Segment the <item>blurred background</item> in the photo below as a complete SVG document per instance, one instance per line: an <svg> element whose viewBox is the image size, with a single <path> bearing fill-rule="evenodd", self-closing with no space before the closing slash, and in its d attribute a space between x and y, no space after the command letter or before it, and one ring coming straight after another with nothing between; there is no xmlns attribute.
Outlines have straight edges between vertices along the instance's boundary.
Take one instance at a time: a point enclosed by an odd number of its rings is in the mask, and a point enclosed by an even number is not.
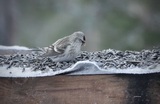
<svg viewBox="0 0 160 104"><path fill-rule="evenodd" d="M17 45L31 47L41 47L48 46L54 42L58 39L71 34L76 31L81 31L85 33L87 41L86 45L82 50L91 51L97 51L110 48L122 50L139 50L149 48L160 45L160 0L0 0L0 45Z"/></svg>

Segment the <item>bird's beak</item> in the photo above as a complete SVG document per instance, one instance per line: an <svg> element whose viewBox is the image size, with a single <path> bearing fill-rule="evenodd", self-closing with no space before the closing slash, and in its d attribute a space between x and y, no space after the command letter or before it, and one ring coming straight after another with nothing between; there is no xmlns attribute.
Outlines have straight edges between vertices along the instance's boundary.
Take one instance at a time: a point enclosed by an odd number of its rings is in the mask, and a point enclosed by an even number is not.
<svg viewBox="0 0 160 104"><path fill-rule="evenodd" d="M86 40L85 36L84 36L82 41L82 45L85 46Z"/></svg>
<svg viewBox="0 0 160 104"><path fill-rule="evenodd" d="M82 45L85 46L85 41L82 41Z"/></svg>

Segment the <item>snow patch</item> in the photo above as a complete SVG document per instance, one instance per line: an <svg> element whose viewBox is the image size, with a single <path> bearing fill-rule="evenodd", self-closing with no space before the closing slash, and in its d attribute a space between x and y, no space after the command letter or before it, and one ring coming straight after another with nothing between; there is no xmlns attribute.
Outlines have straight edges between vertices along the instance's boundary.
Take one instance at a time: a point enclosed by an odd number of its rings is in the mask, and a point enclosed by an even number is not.
<svg viewBox="0 0 160 104"><path fill-rule="evenodd" d="M0 45L0 49L5 50L13 49L14 50L31 50L27 47L21 46L15 46L17 45L13 46L6 46Z"/></svg>
<svg viewBox="0 0 160 104"><path fill-rule="evenodd" d="M134 68L120 69L112 68L104 69L100 68L96 62L92 62L87 60L88 61L80 61L76 63L70 67L66 69L62 70L58 70L54 71L48 67L48 68L42 71L43 70L39 70L33 71L33 69L29 67L24 69L26 70L24 72L22 67L12 67L8 69L7 70L7 66L0 66L0 77L39 77L48 76L52 76L60 74L65 73L68 75L82 75L99 74L144 74L159 73L160 71L160 65L157 65L154 69L150 69L148 68L144 69L136 67Z"/></svg>

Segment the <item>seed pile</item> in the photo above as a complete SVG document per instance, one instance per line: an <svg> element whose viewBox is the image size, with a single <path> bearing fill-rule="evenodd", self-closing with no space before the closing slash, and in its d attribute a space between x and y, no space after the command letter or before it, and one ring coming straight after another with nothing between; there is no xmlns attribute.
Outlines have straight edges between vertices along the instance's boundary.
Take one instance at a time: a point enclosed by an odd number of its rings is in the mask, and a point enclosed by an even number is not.
<svg viewBox="0 0 160 104"><path fill-rule="evenodd" d="M111 68L113 67L118 69L133 68L135 67L146 68L150 66L150 68L159 64L160 64L160 51L159 49L147 50L143 50L139 52L135 51L125 51L125 52L117 50L109 49L107 50L105 50L96 52L92 52L88 53L89 52L83 52L81 55L80 59L87 59L91 61L94 61L98 63L100 67L106 69Z"/></svg>
<svg viewBox="0 0 160 104"><path fill-rule="evenodd" d="M112 68L121 69L138 67L143 68L147 68L149 67L151 69L155 68L159 63L160 65L160 49L156 48L158 49L147 50L143 50L139 52L137 51L122 51L111 49L100 51L93 52L89 52L83 51L75 60L67 62L54 62L48 57L40 57L38 56L40 53L31 52L31 53L23 55L24 54L17 54L5 56L0 56L0 66L7 66L8 71L11 67L20 67L24 70L21 71L25 71L26 68L32 68L33 71L35 71L39 70L44 71L50 68L51 69L54 71L60 70L64 70L75 64L76 62L81 61L88 60L96 62L99 66L100 67L107 70L108 68Z"/></svg>

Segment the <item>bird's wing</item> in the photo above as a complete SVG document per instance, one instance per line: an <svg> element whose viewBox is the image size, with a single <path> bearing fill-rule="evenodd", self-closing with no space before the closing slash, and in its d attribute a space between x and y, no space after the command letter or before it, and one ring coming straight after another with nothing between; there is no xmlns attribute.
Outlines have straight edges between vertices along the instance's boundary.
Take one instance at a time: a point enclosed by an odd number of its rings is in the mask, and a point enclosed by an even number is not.
<svg viewBox="0 0 160 104"><path fill-rule="evenodd" d="M53 44L51 45L53 46L55 51L59 53L63 53L66 49L69 44L70 46L70 42L69 37L65 37L63 38L58 40Z"/></svg>
<svg viewBox="0 0 160 104"><path fill-rule="evenodd" d="M55 56L61 54L59 53L58 53L53 50L47 50L49 51L45 52L40 56L44 57L48 56L47 57L51 56Z"/></svg>

